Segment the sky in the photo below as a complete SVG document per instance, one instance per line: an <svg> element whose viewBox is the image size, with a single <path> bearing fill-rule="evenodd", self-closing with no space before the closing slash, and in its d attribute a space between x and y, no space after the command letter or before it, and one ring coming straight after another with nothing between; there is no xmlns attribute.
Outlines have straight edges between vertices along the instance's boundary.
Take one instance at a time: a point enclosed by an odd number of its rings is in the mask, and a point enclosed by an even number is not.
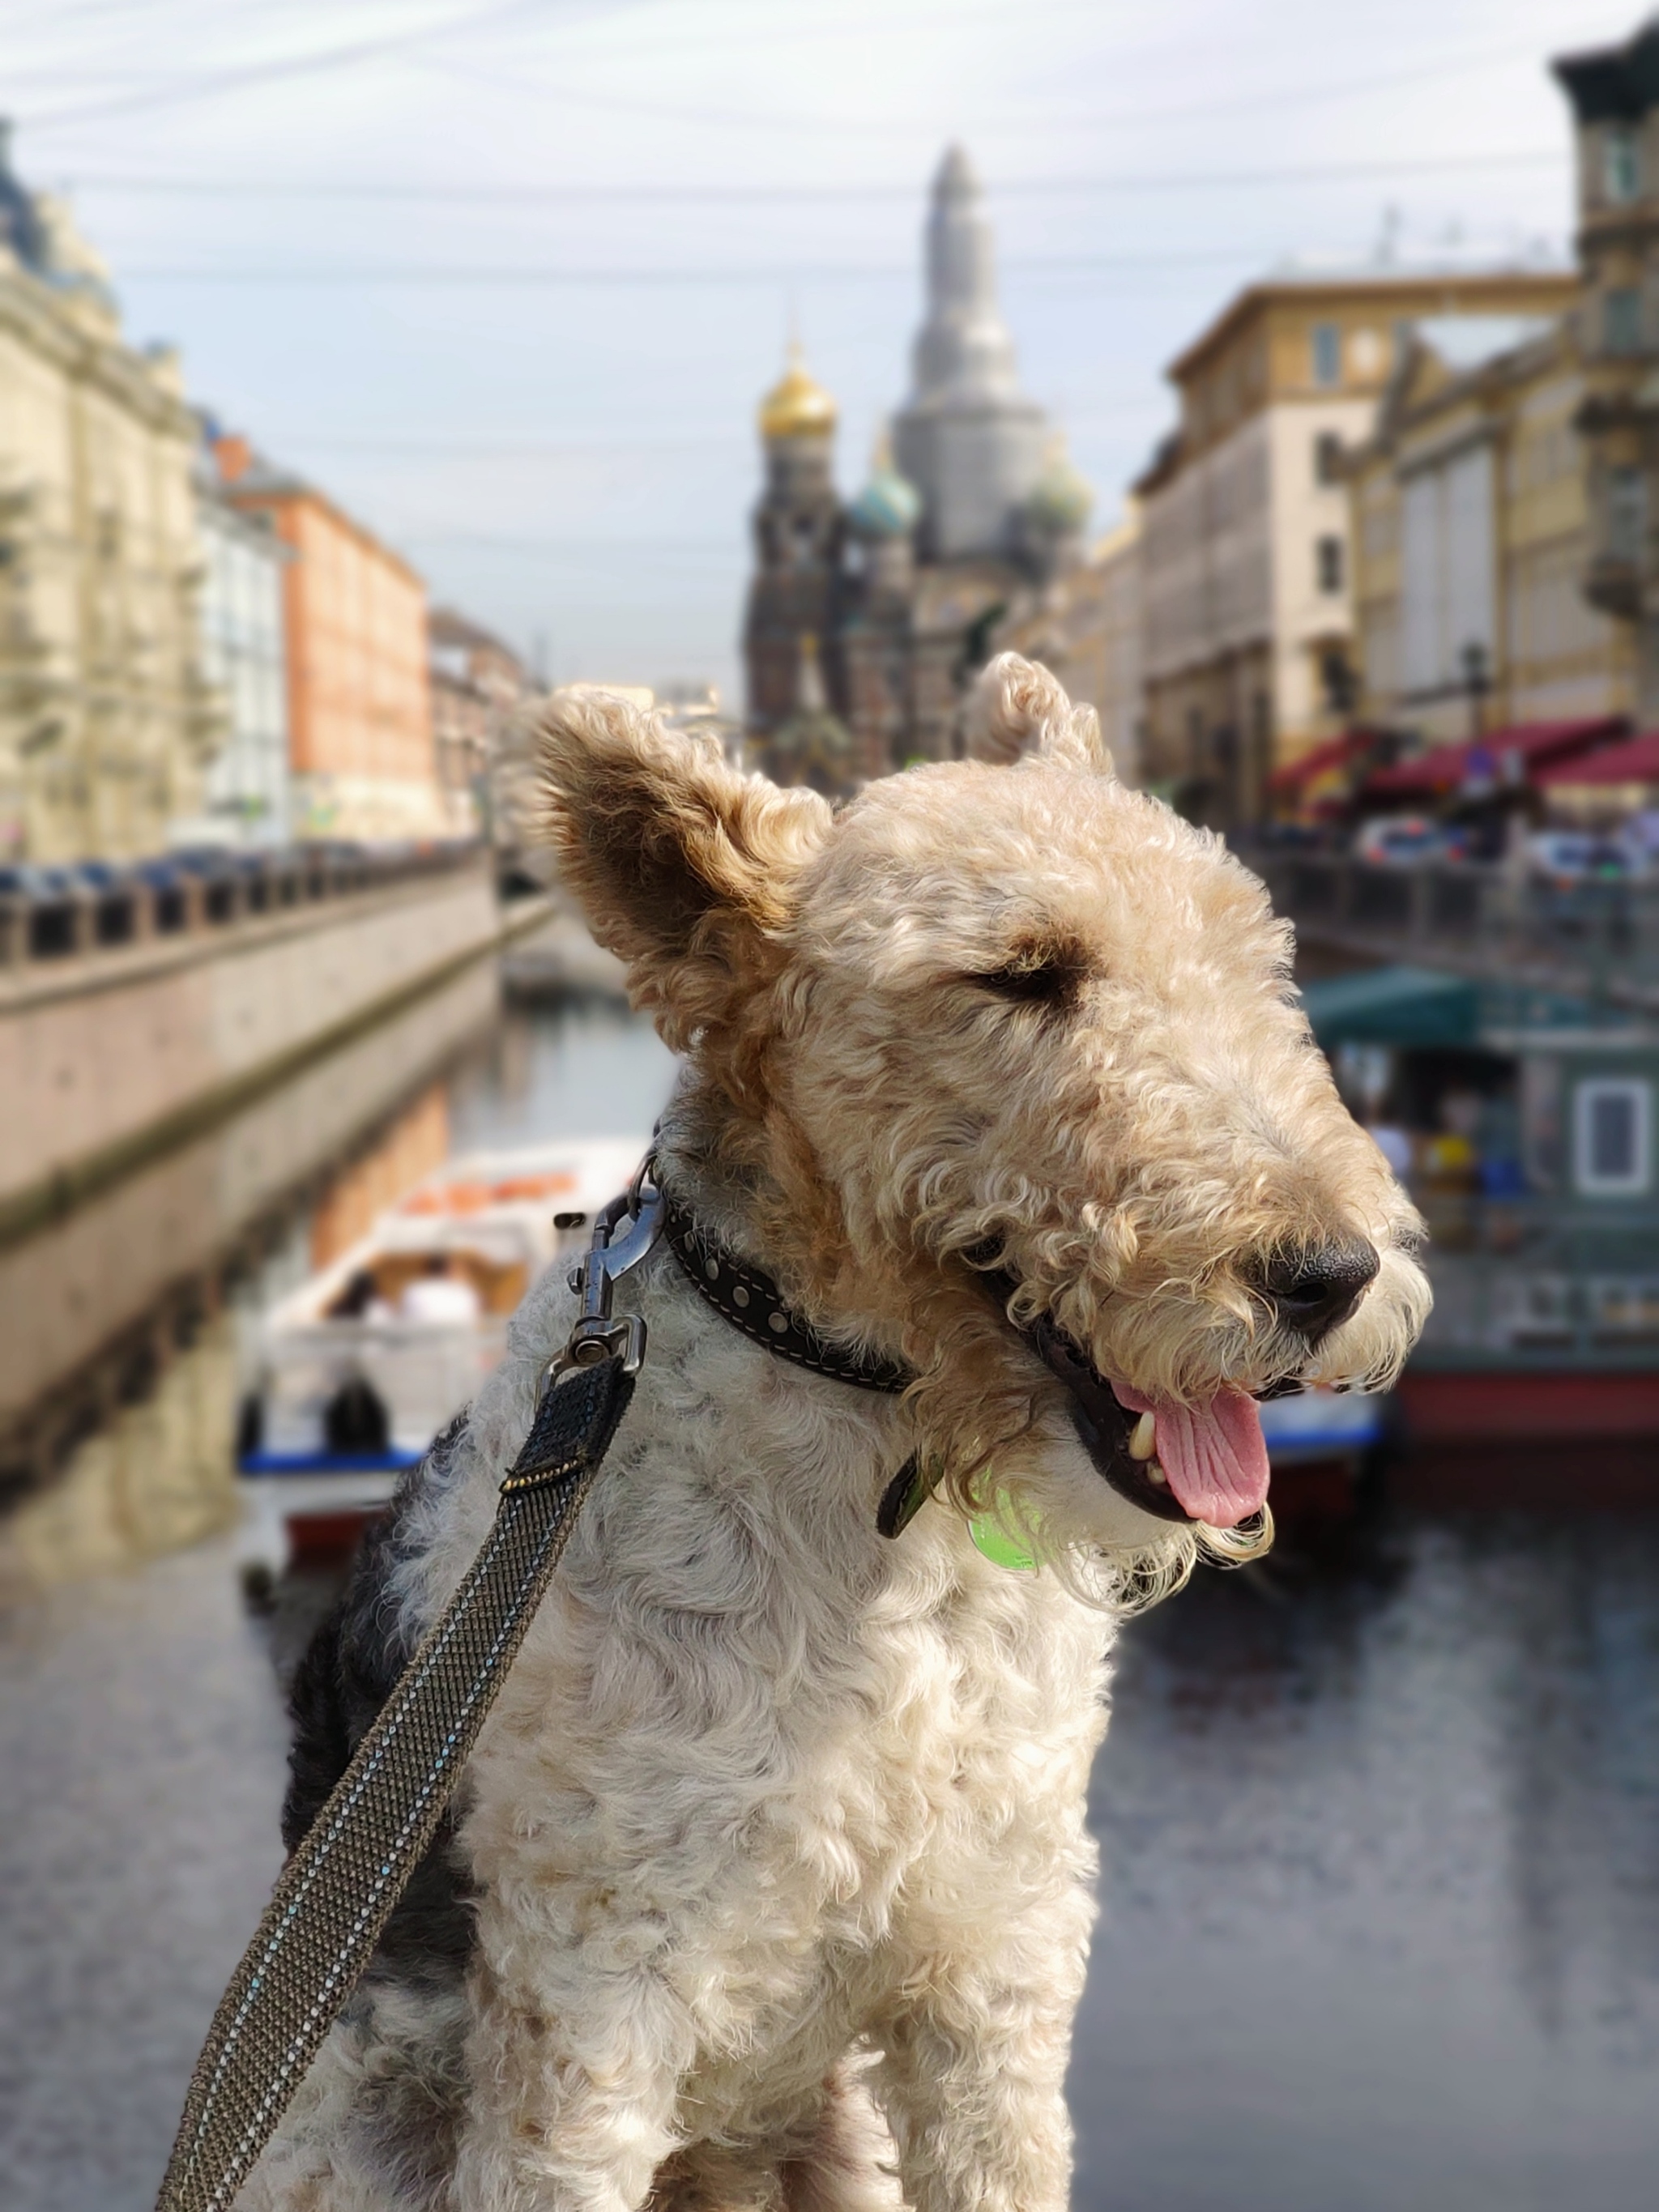
<svg viewBox="0 0 1659 2212"><path fill-rule="evenodd" d="M68 0L21 8L0 2L0 110L14 118L14 166L29 185L69 192L82 230L109 261L130 339L178 345L191 398L318 483L416 564L434 595L495 629L555 680L714 681L740 700L738 645L760 461L753 411L798 327L811 368L839 402L838 477L850 495L908 380L927 184L946 144L959 139L983 177L1024 385L1060 422L1106 527L1174 411L1163 368L1243 283L1288 262L1565 258L1571 222L1567 112L1547 58L1628 35L1638 11L1586 0Z"/></svg>

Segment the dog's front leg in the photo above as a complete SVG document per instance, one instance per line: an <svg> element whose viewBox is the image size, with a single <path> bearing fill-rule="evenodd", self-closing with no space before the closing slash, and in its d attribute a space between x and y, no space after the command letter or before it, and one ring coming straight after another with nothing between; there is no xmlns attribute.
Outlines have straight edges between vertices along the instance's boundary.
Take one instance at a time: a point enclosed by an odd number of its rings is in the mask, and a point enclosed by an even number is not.
<svg viewBox="0 0 1659 2212"><path fill-rule="evenodd" d="M624 1966L584 1972L576 1956L543 1962L534 1986L512 1972L477 1976L475 2021L467 2051L472 2096L456 2167L454 2212L637 2212L648 2196L657 2167L675 2147L674 2116L680 2081L691 2056L692 2036L683 2008L649 1968Z"/></svg>
<svg viewBox="0 0 1659 2212"><path fill-rule="evenodd" d="M873 2083L895 2138L904 2196L915 2212L1066 2212L1070 2184L1072 2132L1063 2091L1073 2017L1081 1993L1091 1902L1085 1895L1054 1924L1006 1929L983 1948L913 1959L904 1977L905 1996L876 2033L884 2054Z"/></svg>

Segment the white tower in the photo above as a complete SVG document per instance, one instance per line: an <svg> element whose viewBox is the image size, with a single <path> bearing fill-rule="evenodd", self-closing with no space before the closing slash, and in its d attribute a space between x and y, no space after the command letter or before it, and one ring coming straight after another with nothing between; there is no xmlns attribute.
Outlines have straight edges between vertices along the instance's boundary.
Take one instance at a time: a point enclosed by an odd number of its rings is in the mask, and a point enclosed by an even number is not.
<svg viewBox="0 0 1659 2212"><path fill-rule="evenodd" d="M960 146L946 153L934 183L927 238L927 312L914 350L915 392L894 423L894 445L899 470L922 494L921 549L934 561L1018 555L1021 546L1021 512L1043 471L1047 437L1046 415L1019 392L1012 342L996 303L992 234L977 180Z"/></svg>

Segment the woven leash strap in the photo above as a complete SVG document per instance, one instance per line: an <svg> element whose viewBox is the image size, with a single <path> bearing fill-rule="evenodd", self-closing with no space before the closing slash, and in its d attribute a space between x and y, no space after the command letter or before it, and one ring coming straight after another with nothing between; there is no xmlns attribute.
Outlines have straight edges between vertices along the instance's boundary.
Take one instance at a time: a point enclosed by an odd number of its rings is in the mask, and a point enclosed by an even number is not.
<svg viewBox="0 0 1659 2212"><path fill-rule="evenodd" d="M388 1917L432 1841L465 1763L554 1572L580 1505L632 1395L635 1379L615 1354L592 1366L574 1368L543 1396L530 1436L506 1480L491 1534L446 1609L422 1641L338 1783L283 1870L259 1927L220 2003L194 2074L156 2212L227 2212L371 1958Z"/></svg>

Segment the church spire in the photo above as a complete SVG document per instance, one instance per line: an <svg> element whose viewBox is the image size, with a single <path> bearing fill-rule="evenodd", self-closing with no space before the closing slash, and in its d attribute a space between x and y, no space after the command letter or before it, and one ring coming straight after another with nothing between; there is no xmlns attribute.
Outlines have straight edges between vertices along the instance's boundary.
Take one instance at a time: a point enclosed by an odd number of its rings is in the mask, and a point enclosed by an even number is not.
<svg viewBox="0 0 1659 2212"><path fill-rule="evenodd" d="M898 469L922 496L920 550L927 561L1019 557L1024 528L1023 507L1042 471L1047 427L1042 410L1019 392L1012 342L997 303L992 234L979 184L963 149L953 145L946 153L934 179L926 238L927 310L914 349L914 391L894 425Z"/></svg>
<svg viewBox="0 0 1659 2212"><path fill-rule="evenodd" d="M993 238L979 181L963 148L953 144L945 154L934 179L927 237L927 313L915 344L914 360L916 402L950 398L980 401L1018 398L1014 348L997 301Z"/></svg>

